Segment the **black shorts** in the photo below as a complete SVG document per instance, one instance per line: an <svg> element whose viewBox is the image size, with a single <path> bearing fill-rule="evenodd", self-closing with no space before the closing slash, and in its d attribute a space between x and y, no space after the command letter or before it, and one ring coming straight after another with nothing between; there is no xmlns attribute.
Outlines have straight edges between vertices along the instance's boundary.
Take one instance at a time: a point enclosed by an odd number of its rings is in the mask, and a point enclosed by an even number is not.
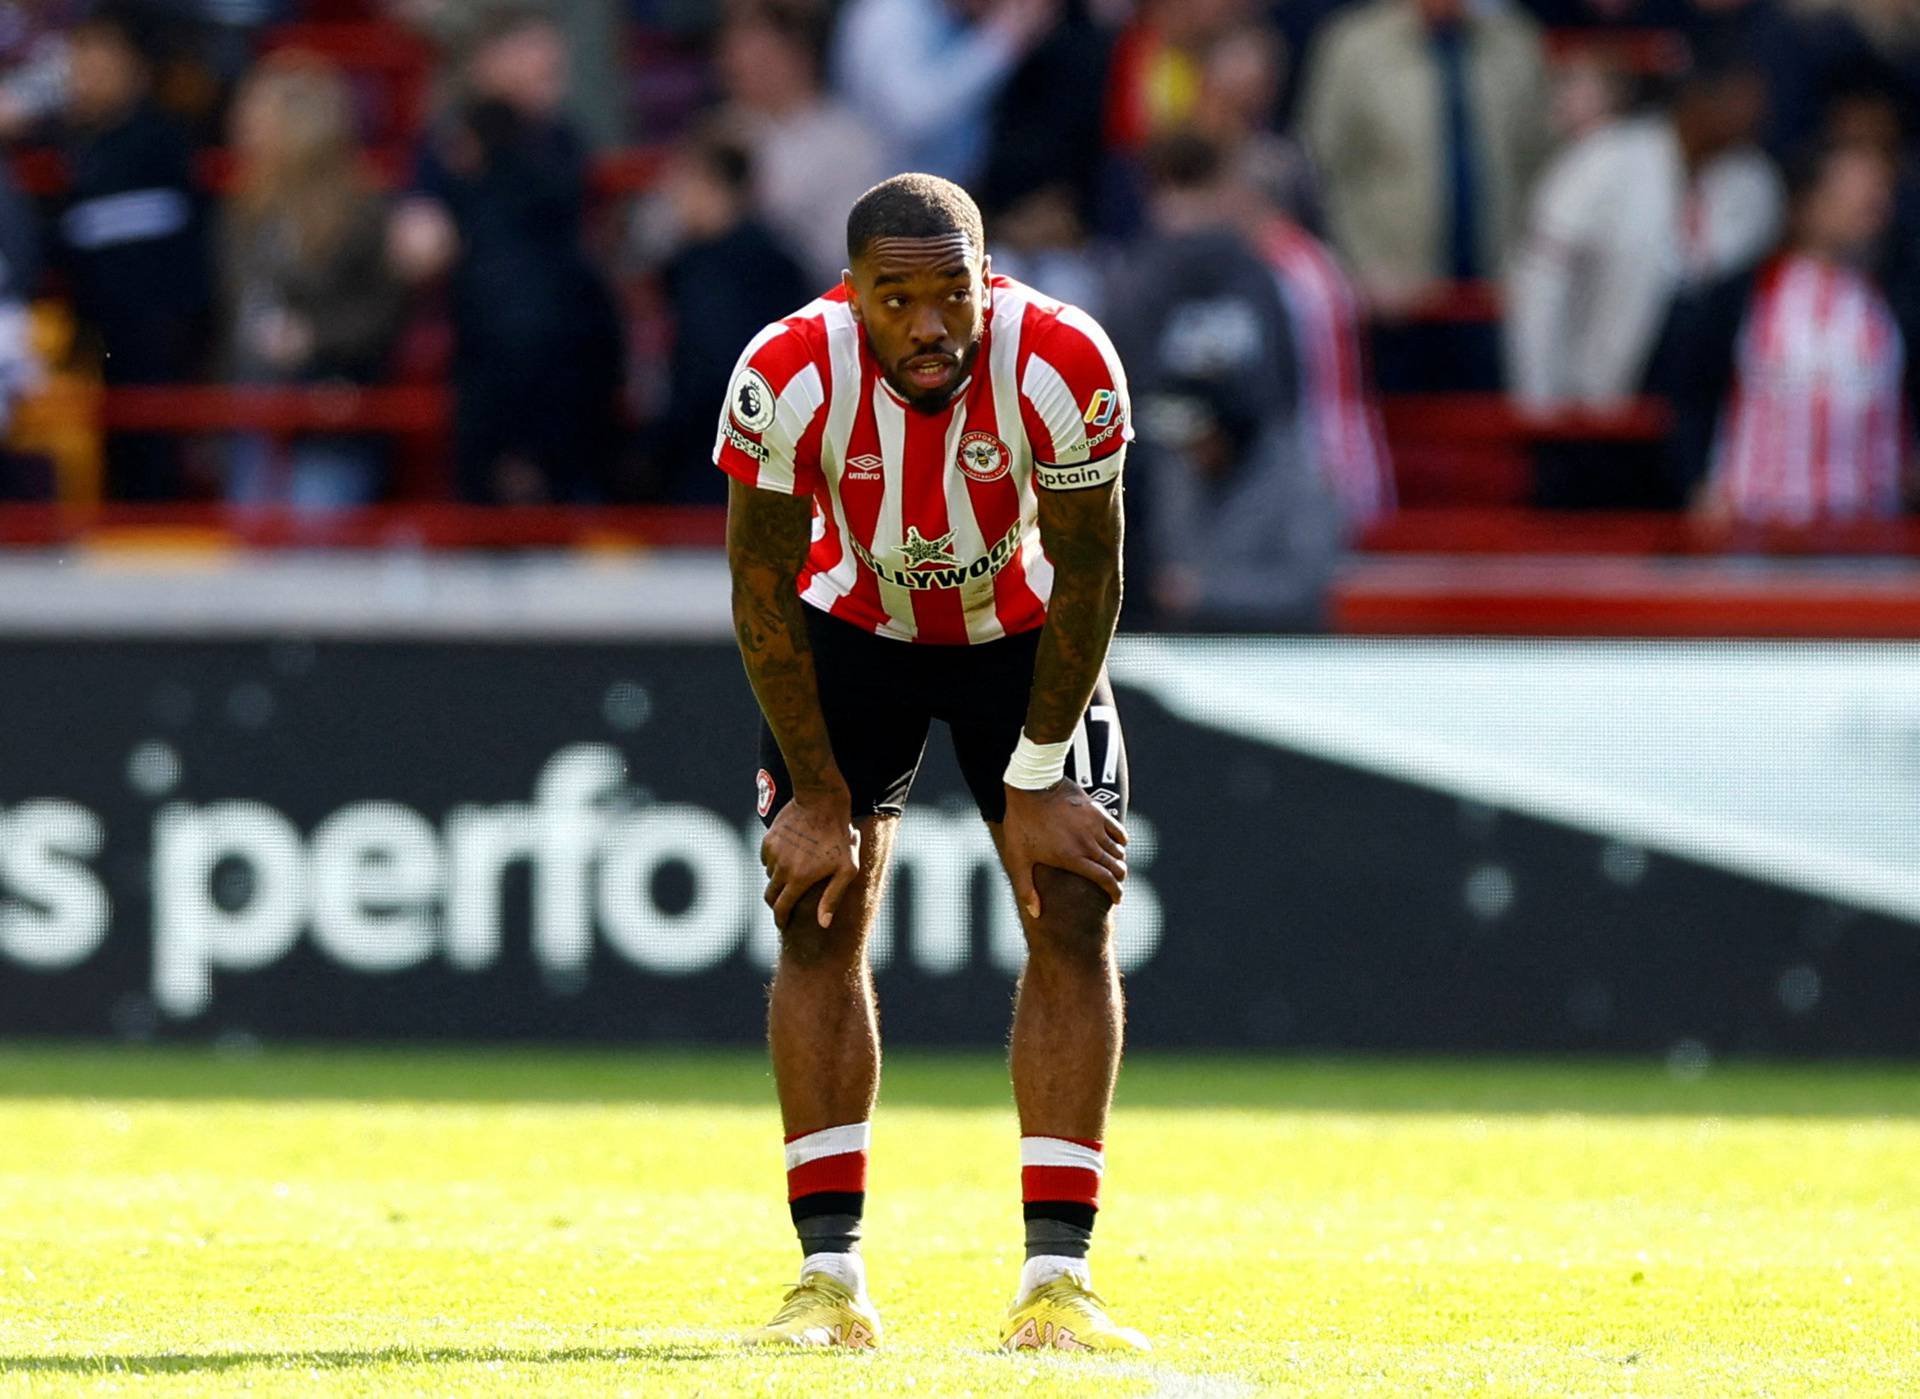
<svg viewBox="0 0 1920 1399"><path fill-rule="evenodd" d="M997 823L1005 818L1003 774L1023 729L1040 637L1039 630L978 645L922 645L882 637L805 606L823 714L834 755L851 792L853 817L901 813L922 759L933 719L947 723L960 769L984 819ZM1111 688L1104 670L1068 751L1067 773L1117 818L1125 821L1129 787L1125 747ZM791 780L774 736L762 718L756 809L768 825L791 796Z"/></svg>

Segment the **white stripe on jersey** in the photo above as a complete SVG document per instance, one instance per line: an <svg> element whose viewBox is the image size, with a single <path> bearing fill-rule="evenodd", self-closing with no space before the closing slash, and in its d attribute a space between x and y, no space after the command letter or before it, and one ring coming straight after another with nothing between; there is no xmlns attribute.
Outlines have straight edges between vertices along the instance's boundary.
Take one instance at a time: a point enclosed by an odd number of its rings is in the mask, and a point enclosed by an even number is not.
<svg viewBox="0 0 1920 1399"><path fill-rule="evenodd" d="M831 391L828 401L828 416L821 443L822 467L832 511L831 528L843 542L851 536L840 494L844 446L851 434L853 421L858 409L857 395L846 386L859 383L859 327L846 303L817 301L827 334ZM861 566L851 550L842 546L840 561L831 569L816 574L802 594L803 601L829 612L835 602L852 592Z"/></svg>
<svg viewBox="0 0 1920 1399"><path fill-rule="evenodd" d="M1084 455L1087 436L1081 408L1063 377L1050 363L1035 354L1029 358L1021 387L1030 402L1045 424L1052 441L1051 464L1067 464L1076 462Z"/></svg>
<svg viewBox="0 0 1920 1399"><path fill-rule="evenodd" d="M904 460L907 411L887 388L883 380L876 377L871 392L871 403L882 456L886 469L881 506L869 548L875 557L884 559L894 556L907 537L904 519L904 469L895 467ZM912 641L918 630L910 590L880 577L879 592L889 618L881 634Z"/></svg>

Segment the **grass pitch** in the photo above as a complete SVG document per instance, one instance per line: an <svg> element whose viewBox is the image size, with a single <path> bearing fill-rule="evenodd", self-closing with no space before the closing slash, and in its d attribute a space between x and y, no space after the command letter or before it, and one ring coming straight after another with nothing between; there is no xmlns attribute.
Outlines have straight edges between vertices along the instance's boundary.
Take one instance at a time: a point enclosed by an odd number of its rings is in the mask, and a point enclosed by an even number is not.
<svg viewBox="0 0 1920 1399"><path fill-rule="evenodd" d="M895 1056L876 1123L867 1254L891 1345L879 1356L741 1353L728 1334L769 1314L793 1270L771 1089L757 1056L498 1052L277 1052L237 1059L190 1051L0 1049L0 1394L137 1393L954 1395L1916 1395L1920 1384L1920 1076L1909 1070L1721 1068L1686 1082L1644 1065L1134 1060L1113 1127L1095 1276L1121 1315L1159 1340L1151 1360L1123 1365L989 1352L1019 1260L1014 1130L999 1064L986 1057Z"/></svg>

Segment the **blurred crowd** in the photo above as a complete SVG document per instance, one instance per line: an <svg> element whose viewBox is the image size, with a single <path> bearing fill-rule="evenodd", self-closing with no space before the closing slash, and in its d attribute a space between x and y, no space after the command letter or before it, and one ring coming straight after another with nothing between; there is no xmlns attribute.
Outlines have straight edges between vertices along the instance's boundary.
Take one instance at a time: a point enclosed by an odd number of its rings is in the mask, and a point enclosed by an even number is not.
<svg viewBox="0 0 1920 1399"><path fill-rule="evenodd" d="M0 0L0 132L19 154L57 150L61 180L30 195L0 179L0 399L28 394L50 369L29 306L68 307L77 334L62 361L113 385L447 382L455 399L449 490L476 503L720 500L708 453L729 368L752 333L839 279L845 210L863 188L897 169L927 169L967 184L985 209L994 266L1103 317L1133 372L1140 440L1131 474L1138 570L1162 619L1199 626L1310 626L1338 550L1397 505L1378 392L1501 393L1527 424L1594 422L1653 394L1672 411L1659 441L1602 444L1562 431L1538 464L1538 504L1690 508L1711 519L1795 523L1895 515L1913 500L1914 340L1920 333L1920 175L1912 127L1920 84L1920 0L551 0ZM223 499L324 508L378 501L395 490L392 444L357 433L219 439L117 432L106 447L106 492L119 500ZM263 39L291 21L342 19L394 25L437 54L426 118L392 143L374 140L376 95L351 62ZM612 152L661 152L655 177L614 192L594 177Z"/></svg>

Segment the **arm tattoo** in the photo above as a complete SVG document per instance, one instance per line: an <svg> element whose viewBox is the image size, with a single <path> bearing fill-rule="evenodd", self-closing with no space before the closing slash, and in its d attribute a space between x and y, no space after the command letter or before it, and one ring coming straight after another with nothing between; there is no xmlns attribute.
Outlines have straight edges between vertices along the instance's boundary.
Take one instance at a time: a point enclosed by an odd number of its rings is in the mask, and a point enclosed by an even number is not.
<svg viewBox="0 0 1920 1399"><path fill-rule="evenodd" d="M737 640L748 678L788 766L797 793L804 796L843 790L844 782L832 752L820 706L812 653L795 581L809 549L812 513L811 498L782 496L734 481L730 485L727 531L727 550L732 582L732 609Z"/></svg>
<svg viewBox="0 0 1920 1399"><path fill-rule="evenodd" d="M1044 547L1056 570L1046 619L1041 636L1025 724L1026 734L1037 742L1057 742L1069 738L1080 721L1103 668L1121 604L1122 511L1119 483L1073 492L1039 491L1039 523Z"/></svg>

